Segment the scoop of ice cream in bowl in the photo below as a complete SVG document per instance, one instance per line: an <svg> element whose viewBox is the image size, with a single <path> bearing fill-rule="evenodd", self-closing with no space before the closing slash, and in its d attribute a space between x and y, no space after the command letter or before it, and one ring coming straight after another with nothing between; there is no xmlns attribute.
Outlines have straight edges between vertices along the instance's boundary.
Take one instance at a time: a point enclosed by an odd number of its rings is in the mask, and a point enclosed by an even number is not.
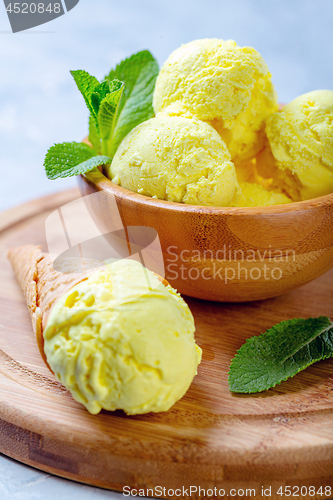
<svg viewBox="0 0 333 500"><path fill-rule="evenodd" d="M100 192L115 199L125 228L132 226L152 227L157 231L163 254L166 280L181 293L202 299L233 302L266 299L292 290L318 277L333 266L333 91L316 91L305 94L279 110L276 95L267 66L258 52L248 47L239 48L235 42L214 39L193 41L173 52L160 71L154 93L154 117L138 125L123 139L110 165L102 171L94 170L78 178L83 195ZM109 215L107 205L102 202L92 207L97 224L104 227Z"/></svg>

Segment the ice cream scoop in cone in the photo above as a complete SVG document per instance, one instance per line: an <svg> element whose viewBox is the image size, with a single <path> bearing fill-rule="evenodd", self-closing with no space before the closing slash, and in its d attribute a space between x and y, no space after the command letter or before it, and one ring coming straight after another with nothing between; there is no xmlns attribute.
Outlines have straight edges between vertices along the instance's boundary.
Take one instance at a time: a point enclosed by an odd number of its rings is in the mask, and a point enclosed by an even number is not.
<svg viewBox="0 0 333 500"><path fill-rule="evenodd" d="M96 414L103 408L107 410L122 409L129 414L166 411L184 395L193 379L201 359L201 350L195 343L193 317L187 305L177 292L164 280L133 260L123 259L105 265L103 269L91 269L87 272L75 272L75 263L80 271L82 262L69 262L67 268L73 272L65 273L54 270L50 255L43 253L39 246L27 245L10 251L9 256L27 302L41 355L58 380L62 382L76 400L84 405L90 413Z"/></svg>

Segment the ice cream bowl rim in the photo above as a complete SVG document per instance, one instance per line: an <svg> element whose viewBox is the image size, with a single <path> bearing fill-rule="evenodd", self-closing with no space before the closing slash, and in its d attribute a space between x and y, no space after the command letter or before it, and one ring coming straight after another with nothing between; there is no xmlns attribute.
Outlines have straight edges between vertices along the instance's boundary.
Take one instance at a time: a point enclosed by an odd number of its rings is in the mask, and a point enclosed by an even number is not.
<svg viewBox="0 0 333 500"><path fill-rule="evenodd" d="M333 193L319 197L307 200L278 205L247 207L223 207L203 205L194 205L158 199L144 195L131 191L116 184L101 172L92 171L78 177L85 179L90 184L96 186L97 191L107 190L111 190L117 198L125 198L133 202L154 207L159 207L168 210L184 212L190 212L210 214L211 213L217 214L219 213L228 215L247 214L251 215L258 214L272 214L279 213L296 212L319 206L328 206L333 205Z"/></svg>

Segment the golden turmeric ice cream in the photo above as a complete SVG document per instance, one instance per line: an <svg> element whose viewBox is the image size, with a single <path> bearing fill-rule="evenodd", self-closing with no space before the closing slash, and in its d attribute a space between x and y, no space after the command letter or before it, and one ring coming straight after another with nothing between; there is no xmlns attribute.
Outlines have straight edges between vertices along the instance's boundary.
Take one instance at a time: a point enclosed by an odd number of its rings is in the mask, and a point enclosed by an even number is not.
<svg viewBox="0 0 333 500"><path fill-rule="evenodd" d="M133 260L122 260L113 263L73 287L59 299L53 308L44 331L44 348L48 363L57 377L69 390L74 398L85 406L91 414L97 414L102 408L108 410L122 409L128 414L166 411L185 394L197 372L197 367L201 359L201 350L194 342L194 320L186 303L171 286L164 286L155 275Z"/></svg>
<svg viewBox="0 0 333 500"><path fill-rule="evenodd" d="M109 175L113 182L123 187L141 194L164 200L198 205L219 206L230 206L231 202L238 196L239 190L235 169L228 150L218 133L210 125L199 120L180 117L172 117L161 113L159 116L142 123L131 131L125 138L120 145L111 164Z"/></svg>
<svg viewBox="0 0 333 500"><path fill-rule="evenodd" d="M153 101L155 113L165 112L171 115L195 117L211 124L219 133L229 149L232 158L248 158L256 154L263 147L265 119L278 109L277 98L266 63L258 52L250 47L239 47L234 40L225 41L220 39L202 39L188 43L175 50L169 57L163 66L157 79Z"/></svg>
<svg viewBox="0 0 333 500"><path fill-rule="evenodd" d="M235 165L236 173L240 188L241 193L237 200L231 206L246 207L267 206L291 203L292 199L283 192L280 186L276 182L276 178L269 178L269 174L272 174L272 170L267 170L266 154L262 159L262 166L264 169L265 177L264 177L258 173L258 158L261 154L256 157L249 160L238 161ZM274 173L276 173L277 167L274 167Z"/></svg>
<svg viewBox="0 0 333 500"><path fill-rule="evenodd" d="M302 185L296 175L292 173L290 169L286 169L278 168L267 139L266 140L266 144L262 151L255 157L255 171L256 179L255 181L271 190L279 190L285 193L293 202L302 201L301 192Z"/></svg>
<svg viewBox="0 0 333 500"><path fill-rule="evenodd" d="M268 190L260 184L251 182L240 182L240 186L242 194L237 202L231 206L246 207L267 206L284 204L291 203L292 200L283 193L279 191Z"/></svg>
<svg viewBox="0 0 333 500"><path fill-rule="evenodd" d="M295 201L299 199L305 200L325 195L333 192L333 91L327 90L318 90L301 95L284 107L281 111L270 116L267 121L266 131L269 144L268 152L264 152L265 158L261 160L261 164L266 164L270 170L270 174L278 178L280 184ZM279 170L278 174L273 170L272 159ZM269 154L273 154L273 158L269 161Z"/></svg>
<svg viewBox="0 0 333 500"><path fill-rule="evenodd" d="M201 39L183 45L171 54L159 72L153 96L153 105L156 116L134 128L122 142L110 166L109 175L113 182L132 191L159 199L196 205L225 207L264 206L289 203L317 197L333 192L333 91L314 91L299 97L279 111L275 92L267 66L261 55L252 47L239 47L233 40Z"/></svg>

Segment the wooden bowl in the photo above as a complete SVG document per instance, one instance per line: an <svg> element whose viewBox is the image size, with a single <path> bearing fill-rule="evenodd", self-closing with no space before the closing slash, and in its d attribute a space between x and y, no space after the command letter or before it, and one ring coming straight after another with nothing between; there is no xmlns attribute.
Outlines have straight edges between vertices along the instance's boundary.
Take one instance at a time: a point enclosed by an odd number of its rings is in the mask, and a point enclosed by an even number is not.
<svg viewBox="0 0 333 500"><path fill-rule="evenodd" d="M333 266L333 194L311 200L278 206L246 208L227 208L196 206L154 199L130 191L114 184L100 172L91 172L78 178L82 195L103 192L105 199L114 195L125 229L129 226L148 226L157 229L163 253L166 280L181 293L199 299L229 302L251 301L269 298L288 292L320 276ZM104 205L94 209L94 217L98 225L104 227L109 215Z"/></svg>

